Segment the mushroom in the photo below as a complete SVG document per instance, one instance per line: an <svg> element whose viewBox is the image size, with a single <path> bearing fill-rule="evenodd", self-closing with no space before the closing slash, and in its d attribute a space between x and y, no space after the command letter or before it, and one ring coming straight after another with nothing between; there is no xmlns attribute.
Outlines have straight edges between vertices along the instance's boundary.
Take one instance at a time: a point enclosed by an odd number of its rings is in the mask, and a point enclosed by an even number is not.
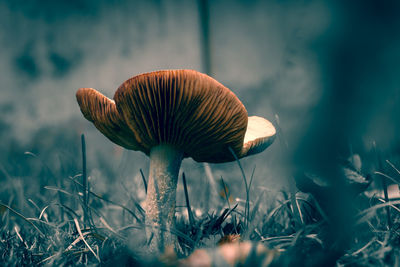
<svg viewBox="0 0 400 267"><path fill-rule="evenodd" d="M162 251L166 245L176 245L176 236L169 231L174 228L175 218L175 205L177 181L181 162L185 157L190 157L199 162L222 163L236 160L232 151L240 158L263 151L274 141L276 130L268 120L256 116L248 117L246 109L234 93L211 77L193 70L164 70L137 75L124 82L115 93L113 101L92 88L80 88L76 94L77 100L84 117L93 123L97 129L113 142L127 149L141 151L150 157L150 165L146 202L146 233L148 237L153 236L150 247L153 251Z"/></svg>

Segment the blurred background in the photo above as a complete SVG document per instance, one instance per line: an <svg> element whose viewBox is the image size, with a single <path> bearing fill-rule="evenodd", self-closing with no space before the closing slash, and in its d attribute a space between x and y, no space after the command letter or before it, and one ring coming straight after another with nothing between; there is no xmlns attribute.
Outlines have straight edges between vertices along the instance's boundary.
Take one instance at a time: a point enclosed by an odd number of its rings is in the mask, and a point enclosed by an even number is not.
<svg viewBox="0 0 400 267"><path fill-rule="evenodd" d="M31 184L22 197L40 197L44 185L64 186L65 181L81 172L81 157L80 134L86 135L89 182L94 191L120 202L133 192L139 200L145 199L140 168L147 177L149 160L140 152L122 150L104 137L82 116L75 98L75 93L79 87L93 87L111 98L121 83L132 76L145 72L163 69L194 69L206 73L203 52L204 35L199 1L167 0L133 1L64 0L54 1L47 0L35 1L0 1L0 182L6 185L0 192L0 200L7 204L16 185ZM274 144L263 153L241 160L244 170L249 179L254 169L254 196L265 190L269 196L285 187L291 176L292 154L307 137L310 129L317 129L324 120L323 106L328 105L341 112L330 118L328 126L346 138L341 156L346 157L358 152L363 160L368 158L374 142L380 151L395 158L400 154L399 122L400 106L400 30L398 1L330 1L326 0L282 1L238 1L216 0L208 3L208 34L211 75L234 92L247 108L249 114L267 118L279 127L279 135ZM244 185L237 163L203 165L186 158L182 166L192 192L205 183L210 185L204 192L190 194L195 206L206 205L211 189L217 199L221 176L229 186L232 198L244 198ZM178 187L178 205L184 204L181 180ZM323 145L323 136L317 134L316 144ZM338 89L340 97L329 97ZM307 154L307 148L301 148L302 153Z"/></svg>

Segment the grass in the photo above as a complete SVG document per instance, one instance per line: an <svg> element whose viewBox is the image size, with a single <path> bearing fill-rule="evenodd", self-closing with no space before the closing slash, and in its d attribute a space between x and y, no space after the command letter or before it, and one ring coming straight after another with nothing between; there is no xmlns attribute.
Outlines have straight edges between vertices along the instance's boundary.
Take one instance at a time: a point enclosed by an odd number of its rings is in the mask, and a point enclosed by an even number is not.
<svg viewBox="0 0 400 267"><path fill-rule="evenodd" d="M202 210L202 207L191 206L191 185L187 181L184 173L182 179L185 207L178 207L176 227L173 233L177 235L181 249L177 255L166 253L162 258L155 258L147 254L147 242L144 233L144 211L136 193L146 189L146 178L139 166L135 166L140 170L141 188L134 192L123 202L117 201L113 196L122 192L99 193L91 186L86 165L85 139L82 135L81 144L81 155L75 157L75 174L69 176L58 167L58 172L54 171L50 161L41 160L40 154L29 152L25 156L35 160L31 167L32 175L19 176L10 174L5 166L0 169L0 256L0 266L84 265L155 266L176 264L179 259L187 257L197 249L204 247L209 255L217 253L215 248L222 237L225 241L239 236L244 241L259 242L274 252L274 266L302 265L313 266L323 257L327 247L325 238L327 223L324 213L311 195L291 190L277 193L274 204L266 203L264 191L256 195L253 184L254 170L249 180L238 160L237 165L246 189L246 200L234 202L229 194L229 186L221 176L220 183L220 203L207 203L214 210ZM336 266L400 266L400 200L389 200L387 192L380 196L371 191L358 194L352 203L357 211L354 235L348 249L336 262ZM397 165L385 158L372 175L379 183L381 178L389 182L400 184L400 173Z"/></svg>

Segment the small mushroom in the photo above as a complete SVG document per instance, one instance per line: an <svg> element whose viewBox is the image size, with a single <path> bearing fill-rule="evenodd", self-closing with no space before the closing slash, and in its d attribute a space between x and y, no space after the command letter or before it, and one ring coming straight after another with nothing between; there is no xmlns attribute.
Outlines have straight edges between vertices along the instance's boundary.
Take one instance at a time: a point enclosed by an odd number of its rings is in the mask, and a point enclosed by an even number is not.
<svg viewBox="0 0 400 267"><path fill-rule="evenodd" d="M176 237L169 231L174 228L175 218L175 203L177 182L181 161L186 157L190 157L199 162L221 163L235 160L232 151L240 158L263 151L273 142L276 132L274 126L267 120L257 116L248 117L246 109L234 93L211 77L193 70L164 70L139 75L127 80L119 87L114 96L114 100L110 99L91 88L80 88L76 94L77 100L84 117L93 123L97 129L113 142L128 149L141 151L150 157L150 165L146 203L146 226L147 237L153 236L150 246L154 250L162 251L166 245L175 245Z"/></svg>

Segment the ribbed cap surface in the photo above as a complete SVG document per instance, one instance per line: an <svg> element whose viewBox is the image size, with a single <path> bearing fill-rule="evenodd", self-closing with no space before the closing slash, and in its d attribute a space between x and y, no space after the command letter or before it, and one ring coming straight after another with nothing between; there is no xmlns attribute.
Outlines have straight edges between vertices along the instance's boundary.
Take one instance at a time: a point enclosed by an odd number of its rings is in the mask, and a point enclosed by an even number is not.
<svg viewBox="0 0 400 267"><path fill-rule="evenodd" d="M206 75L193 70L165 70L138 75L126 81L119 87L114 96L115 102L90 88L80 88L77 93L77 99L83 114L90 121L106 136L115 143L129 149L142 151L148 155L151 148L159 144L171 144L183 151L185 156L200 162L226 162L234 159L227 147L231 147L238 157L259 153L272 143L275 132L270 129L271 124L266 119L254 119L251 124L250 134L246 134L248 118L246 109L237 97L227 88L212 78ZM244 145L245 133L247 139ZM260 127L256 126L260 121Z"/></svg>

